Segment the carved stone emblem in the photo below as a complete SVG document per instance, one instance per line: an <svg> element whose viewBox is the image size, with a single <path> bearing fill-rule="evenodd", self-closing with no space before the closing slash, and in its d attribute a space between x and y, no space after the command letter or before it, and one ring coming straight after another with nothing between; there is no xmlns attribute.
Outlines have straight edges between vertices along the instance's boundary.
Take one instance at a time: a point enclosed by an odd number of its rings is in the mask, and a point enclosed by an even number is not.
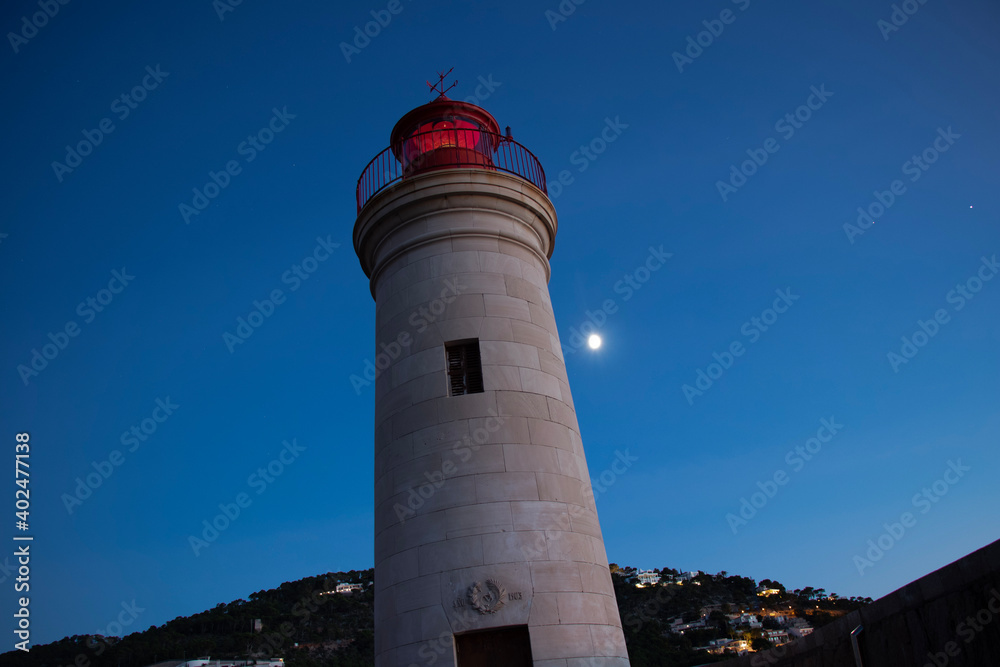
<svg viewBox="0 0 1000 667"><path fill-rule="evenodd" d="M495 579L487 579L485 585L481 582L475 582L470 588L468 593L469 603L474 607L482 614L493 614L500 610L505 604L506 590L502 583Z"/></svg>

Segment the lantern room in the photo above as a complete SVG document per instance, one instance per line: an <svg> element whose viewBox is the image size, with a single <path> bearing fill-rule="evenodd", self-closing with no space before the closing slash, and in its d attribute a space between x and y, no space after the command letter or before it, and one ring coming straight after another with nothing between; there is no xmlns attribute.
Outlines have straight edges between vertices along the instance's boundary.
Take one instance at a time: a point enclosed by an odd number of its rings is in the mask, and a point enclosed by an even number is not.
<svg viewBox="0 0 1000 667"><path fill-rule="evenodd" d="M458 167L494 169L493 156L500 142L499 127L493 116L483 109L470 103L452 100L442 94L435 100L410 111L397 122L391 133L390 148L402 167L404 177L431 170Z"/></svg>
<svg viewBox="0 0 1000 667"><path fill-rule="evenodd" d="M359 176L356 190L358 214L377 193L397 182L423 173L446 169L479 169L503 172L523 178L543 192L547 192L544 171L538 159L526 148L514 140L508 126L504 135L499 134L499 125L491 114L475 104L449 99L445 91L431 86L439 94L437 98L406 113L396 124L391 132L390 145L373 158ZM441 74L441 86L446 75Z"/></svg>

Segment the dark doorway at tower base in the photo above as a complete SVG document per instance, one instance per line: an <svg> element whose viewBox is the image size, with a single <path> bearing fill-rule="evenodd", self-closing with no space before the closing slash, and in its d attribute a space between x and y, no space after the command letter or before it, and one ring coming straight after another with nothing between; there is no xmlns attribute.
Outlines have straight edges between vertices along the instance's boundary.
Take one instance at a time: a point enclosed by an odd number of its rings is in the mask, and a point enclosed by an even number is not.
<svg viewBox="0 0 1000 667"><path fill-rule="evenodd" d="M457 667L533 667L529 634L527 626L521 626L460 635L456 636Z"/></svg>

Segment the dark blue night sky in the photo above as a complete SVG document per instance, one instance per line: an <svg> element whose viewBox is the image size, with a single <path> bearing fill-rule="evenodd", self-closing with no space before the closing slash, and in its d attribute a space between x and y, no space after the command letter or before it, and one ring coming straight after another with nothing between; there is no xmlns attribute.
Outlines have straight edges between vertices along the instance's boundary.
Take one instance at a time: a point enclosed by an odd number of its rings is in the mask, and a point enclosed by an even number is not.
<svg viewBox="0 0 1000 667"><path fill-rule="evenodd" d="M374 304L352 245L356 180L402 114L432 98L423 82L454 65L452 97L479 103L542 161L560 222L550 285L610 560L636 566L721 571L876 598L997 538L1000 334L998 107L1000 8L990 0L808 3L716 0L710 3L516 2L463 4L426 0L365 3L188 1L129 4L16 0L3 7L3 217L0 228L3 329L0 400L5 477L0 496L0 610L10 651L15 608L15 433L30 432L31 642L40 644L73 634L133 632L305 576L373 566L373 389L355 381L375 357ZM214 535L204 526L236 506L241 513ZM596 353L579 344L591 327L605 338ZM912 520L899 538L885 536L907 512Z"/></svg>

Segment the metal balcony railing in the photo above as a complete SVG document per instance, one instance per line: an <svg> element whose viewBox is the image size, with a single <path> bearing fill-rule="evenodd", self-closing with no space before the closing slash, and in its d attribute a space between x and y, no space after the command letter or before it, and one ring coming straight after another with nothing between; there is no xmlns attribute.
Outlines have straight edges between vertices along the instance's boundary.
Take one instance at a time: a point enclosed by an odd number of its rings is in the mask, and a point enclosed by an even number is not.
<svg viewBox="0 0 1000 667"><path fill-rule="evenodd" d="M503 171L521 177L547 193L544 171L538 159L526 148L509 137L477 129L438 129L411 135L402 141L400 146L386 148L370 161L359 177L356 192L358 214L375 194L397 181L417 174L444 168L461 167Z"/></svg>

